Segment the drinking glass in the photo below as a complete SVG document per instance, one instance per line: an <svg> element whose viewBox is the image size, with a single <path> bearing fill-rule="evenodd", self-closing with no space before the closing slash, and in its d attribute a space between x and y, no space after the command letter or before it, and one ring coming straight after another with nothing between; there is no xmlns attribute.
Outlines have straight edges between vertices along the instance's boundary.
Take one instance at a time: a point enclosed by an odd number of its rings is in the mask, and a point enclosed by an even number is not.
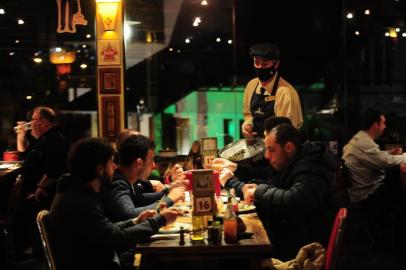
<svg viewBox="0 0 406 270"><path fill-rule="evenodd" d="M25 132L31 129L31 122L21 122L21 124L19 124L13 128L15 133L20 133Z"/></svg>

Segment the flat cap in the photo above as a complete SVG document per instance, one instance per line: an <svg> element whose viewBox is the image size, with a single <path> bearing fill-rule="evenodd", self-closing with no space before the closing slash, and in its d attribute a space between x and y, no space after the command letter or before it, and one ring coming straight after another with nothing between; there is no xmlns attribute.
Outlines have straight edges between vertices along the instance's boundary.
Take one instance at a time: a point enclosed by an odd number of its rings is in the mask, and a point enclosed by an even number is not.
<svg viewBox="0 0 406 270"><path fill-rule="evenodd" d="M270 60L279 60L279 49L276 45L269 43L261 43L250 46L249 53L253 58L255 56L264 58Z"/></svg>

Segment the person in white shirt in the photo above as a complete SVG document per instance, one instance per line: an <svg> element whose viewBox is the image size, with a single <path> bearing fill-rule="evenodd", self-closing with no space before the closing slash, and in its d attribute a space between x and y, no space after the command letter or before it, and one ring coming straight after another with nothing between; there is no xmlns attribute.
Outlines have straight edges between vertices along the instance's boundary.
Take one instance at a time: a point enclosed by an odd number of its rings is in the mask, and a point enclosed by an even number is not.
<svg viewBox="0 0 406 270"><path fill-rule="evenodd" d="M380 111L373 109L369 109L364 112L361 130L356 133L352 138L344 147L342 157L348 170L351 181L351 186L349 192L351 203L362 202L370 198L373 194L377 194L380 187L384 184L385 174L385 169L393 167L402 163L406 163L406 153L402 154L402 148L395 148L388 151L381 151L375 140L381 136L386 127L385 120L385 115Z"/></svg>

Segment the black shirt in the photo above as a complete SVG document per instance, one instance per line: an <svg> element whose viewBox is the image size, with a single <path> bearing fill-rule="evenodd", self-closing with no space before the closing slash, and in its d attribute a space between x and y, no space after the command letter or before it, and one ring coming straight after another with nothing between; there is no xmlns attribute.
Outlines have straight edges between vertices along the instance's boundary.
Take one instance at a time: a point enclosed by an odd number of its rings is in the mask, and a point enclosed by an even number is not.
<svg viewBox="0 0 406 270"><path fill-rule="evenodd" d="M55 126L47 131L27 149L25 162L22 167L22 171L23 183L21 189L21 196L24 197L31 193L35 192L37 185L45 174L49 177L56 179L60 177L65 170L66 166L66 158L69 147L65 139L60 130L59 126Z"/></svg>

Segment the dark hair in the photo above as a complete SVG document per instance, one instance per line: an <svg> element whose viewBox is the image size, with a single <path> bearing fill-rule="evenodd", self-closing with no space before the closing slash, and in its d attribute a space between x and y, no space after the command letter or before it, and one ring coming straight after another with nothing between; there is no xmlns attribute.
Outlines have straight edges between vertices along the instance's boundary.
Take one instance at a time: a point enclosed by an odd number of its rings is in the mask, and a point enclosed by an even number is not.
<svg viewBox="0 0 406 270"><path fill-rule="evenodd" d="M381 111L374 109L367 109L363 114L361 124L361 128L362 130L366 130L370 128L374 123L380 123L381 119L381 116L384 116L384 113Z"/></svg>
<svg viewBox="0 0 406 270"><path fill-rule="evenodd" d="M266 132L270 132L272 129L281 124L287 124L292 125L291 121L290 119L286 117L270 116L265 121L264 128Z"/></svg>
<svg viewBox="0 0 406 270"><path fill-rule="evenodd" d="M87 138L79 141L75 143L71 150L69 154L69 162L70 172L72 176L80 181L89 182L98 176L97 167L99 165L106 165L109 160L113 157L114 151L113 147L110 144L107 139L93 138Z"/></svg>
<svg viewBox="0 0 406 270"><path fill-rule="evenodd" d="M132 135L139 135L140 133L139 131L132 129L125 129L121 131L116 138L116 148L118 149L122 143L124 141L129 137Z"/></svg>
<svg viewBox="0 0 406 270"><path fill-rule="evenodd" d="M119 164L125 167L129 166L138 158L145 160L149 150L154 150L155 146L154 142L148 138L142 135L130 135L127 139L123 141L118 149L119 157Z"/></svg>
<svg viewBox="0 0 406 270"><path fill-rule="evenodd" d="M43 106L39 106L34 109L34 111L38 111L38 114L39 112L41 118L46 119L49 123L54 124L55 124L59 121L58 120L57 116L54 110L48 107Z"/></svg>
<svg viewBox="0 0 406 270"><path fill-rule="evenodd" d="M302 143L301 136L299 132L296 128L289 124L281 124L270 130L272 131L270 132L275 134L276 142L277 143L282 147L286 145L286 143L291 142L295 145L296 149L300 149L302 145Z"/></svg>

